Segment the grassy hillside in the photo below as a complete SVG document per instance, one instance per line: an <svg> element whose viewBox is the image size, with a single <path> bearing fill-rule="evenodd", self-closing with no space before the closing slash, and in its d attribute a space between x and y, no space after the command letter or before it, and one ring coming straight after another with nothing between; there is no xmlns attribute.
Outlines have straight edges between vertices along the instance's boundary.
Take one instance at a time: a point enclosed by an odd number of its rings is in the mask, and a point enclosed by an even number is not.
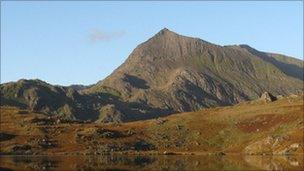
<svg viewBox="0 0 304 171"><path fill-rule="evenodd" d="M217 154L221 155L234 153L243 154L303 154L303 134L304 128L303 119L303 96L294 96L296 95L272 102L256 101L249 101L233 106L212 108L195 112L175 114L170 116L156 119L119 124L101 124L80 122L65 120L52 116L48 116L10 107L1 107L1 153L6 154L78 154L82 155L91 154L129 153L134 154L140 153L165 154Z"/></svg>

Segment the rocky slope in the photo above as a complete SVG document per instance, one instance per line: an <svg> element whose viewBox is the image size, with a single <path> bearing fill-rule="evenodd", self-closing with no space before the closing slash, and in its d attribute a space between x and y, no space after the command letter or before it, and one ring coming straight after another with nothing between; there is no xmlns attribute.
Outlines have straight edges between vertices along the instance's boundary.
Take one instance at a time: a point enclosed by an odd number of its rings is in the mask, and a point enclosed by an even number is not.
<svg viewBox="0 0 304 171"><path fill-rule="evenodd" d="M263 92L267 91L275 95L286 95L303 91L303 61L282 55L262 52L256 50L246 45L220 46L195 38L179 35L167 29L163 29L150 39L136 47L124 63L105 79L89 87L79 86L64 87L51 85L38 80L23 80L13 83L1 84L1 105L11 105L28 108L34 111L57 114L61 113L65 116L78 119L88 119L99 122L122 122L154 118L180 112L194 111L209 107L235 104L247 100L258 98Z"/></svg>
<svg viewBox="0 0 304 171"><path fill-rule="evenodd" d="M17 107L29 109L30 111L34 111L41 112L47 114L52 114L61 116L66 118L73 119L84 119L94 117L92 115L92 111L87 103L85 103L90 97L81 95L75 90L71 88L59 86L54 86L40 80L26 80L22 79L17 82L12 82L3 84L2 83L0 87L1 91L1 105L17 106Z"/></svg>

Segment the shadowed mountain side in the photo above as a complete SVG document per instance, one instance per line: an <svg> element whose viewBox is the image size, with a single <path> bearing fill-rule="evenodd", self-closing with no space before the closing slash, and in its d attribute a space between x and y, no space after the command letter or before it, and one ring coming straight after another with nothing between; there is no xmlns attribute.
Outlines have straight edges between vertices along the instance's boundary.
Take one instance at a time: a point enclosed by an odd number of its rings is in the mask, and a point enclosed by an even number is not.
<svg viewBox="0 0 304 171"><path fill-rule="evenodd" d="M84 119L94 117L94 113L88 104L92 98L89 96L85 96L81 95L75 90L71 88L59 86L54 86L40 80L27 80L23 79L16 82L5 83L0 85L1 95L1 105L17 106L19 107L26 108L32 111L41 112L47 114L55 114L66 118L75 119L79 119L84 120Z"/></svg>
<svg viewBox="0 0 304 171"><path fill-rule="evenodd" d="M146 86L147 82L145 80L132 75L126 74L125 75L123 78L124 81L129 83L131 86L141 89L148 89L149 87L147 84Z"/></svg>
<svg viewBox="0 0 304 171"><path fill-rule="evenodd" d="M97 118L99 118L96 122L108 123L109 122L122 122L133 121L149 119L155 118L163 116L167 116L173 110L167 109L157 108L149 105L142 101L140 102L126 102L122 101L119 97L104 93L101 98L106 102L102 104L96 103L96 106L99 105L95 110L98 111L99 117ZM133 115L129 115L127 114L132 114Z"/></svg>
<svg viewBox="0 0 304 171"><path fill-rule="evenodd" d="M287 75L298 79L303 80L304 75L303 70L303 61L295 59L292 59L292 60L297 63L290 63L288 62L288 58L290 59L291 57L284 56L284 55L269 53L262 52L255 49L247 45L241 45L239 46L247 50L251 53L264 60L271 63L277 67L283 72Z"/></svg>
<svg viewBox="0 0 304 171"><path fill-rule="evenodd" d="M13 82L4 84L1 85L1 106L14 106L36 112L40 112L46 114L50 114L57 115L64 118L80 120L86 120L102 122L117 122L137 120L155 118L155 117L164 116L173 111L171 110L158 108L154 108L143 102L123 102L118 96L111 94L110 90L94 94L80 94L76 91L70 88L58 86L53 86L40 80L20 80L14 83ZM108 106L113 104L114 108L113 111L104 111L103 108ZM114 117L109 115L117 113L120 115ZM125 115L125 113L132 113L132 115Z"/></svg>

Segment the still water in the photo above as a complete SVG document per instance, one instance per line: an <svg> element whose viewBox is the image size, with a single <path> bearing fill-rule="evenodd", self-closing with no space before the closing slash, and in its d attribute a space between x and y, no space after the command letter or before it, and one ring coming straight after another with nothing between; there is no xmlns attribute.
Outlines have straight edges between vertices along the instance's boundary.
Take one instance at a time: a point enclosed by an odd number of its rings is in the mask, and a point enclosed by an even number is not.
<svg viewBox="0 0 304 171"><path fill-rule="evenodd" d="M230 156L209 156L191 155L187 156L183 155L169 155L165 156L163 155L159 156L155 155L146 156L118 155L110 155L108 156L0 156L0 170L192 170L259 170L304 170L303 159L303 155L297 156L236 156L232 155Z"/></svg>

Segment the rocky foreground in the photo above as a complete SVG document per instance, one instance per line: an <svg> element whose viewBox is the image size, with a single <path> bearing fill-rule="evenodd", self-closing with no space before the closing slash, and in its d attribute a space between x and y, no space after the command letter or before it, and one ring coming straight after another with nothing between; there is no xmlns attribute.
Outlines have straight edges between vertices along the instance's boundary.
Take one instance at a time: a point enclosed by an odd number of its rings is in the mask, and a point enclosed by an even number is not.
<svg viewBox="0 0 304 171"><path fill-rule="evenodd" d="M81 121L73 121L61 118L57 116L40 114L12 107L1 107L1 128L0 136L1 154L5 154L20 155L24 154L31 155L56 155L60 154L79 155L135 154L209 154L222 155L231 154L272 155L276 154L285 155L303 154L304 147L303 142L304 121L303 113L304 109L303 100L303 95L295 95L287 97L281 97L277 99L272 99L269 95L265 94L263 98L258 100L244 102L233 106L212 108L194 112L176 114L166 117L143 121L124 123L100 124Z"/></svg>

